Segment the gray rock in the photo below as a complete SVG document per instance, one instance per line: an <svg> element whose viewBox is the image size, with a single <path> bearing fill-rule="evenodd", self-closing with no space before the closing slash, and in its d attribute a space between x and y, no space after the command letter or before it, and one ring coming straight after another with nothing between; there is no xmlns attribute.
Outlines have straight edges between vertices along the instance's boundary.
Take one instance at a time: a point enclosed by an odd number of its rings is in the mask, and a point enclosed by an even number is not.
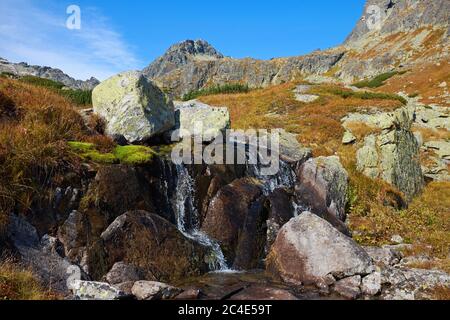
<svg viewBox="0 0 450 320"><path fill-rule="evenodd" d="M419 147L416 138L410 129L414 118L414 109L411 107L399 108L393 112L383 113L379 113L371 115L361 115L353 114L344 119L344 127L346 122L360 121L369 125L377 127L383 131L378 135L371 135L366 137L364 146L357 151L357 169L372 178L379 178L395 186L406 195L409 200L422 190L424 183L422 171L419 158Z"/></svg>
<svg viewBox="0 0 450 320"><path fill-rule="evenodd" d="M92 96L94 112L103 118L106 123L106 130L109 135L122 135L131 143L143 141L172 129L175 125L175 121L173 104L157 86L145 78L141 73L134 71L129 71L114 76L104 81L94 89Z"/></svg>
<svg viewBox="0 0 450 320"><path fill-rule="evenodd" d="M141 270L136 267L132 265L127 264L123 262L118 262L113 265L110 271L106 274L105 278L107 282L114 285L127 282L134 281L138 281L143 279L143 275Z"/></svg>
<svg viewBox="0 0 450 320"><path fill-rule="evenodd" d="M381 285L381 273L379 272L375 272L363 278L362 281L361 289L363 294L370 296L374 296L380 293L382 288Z"/></svg>
<svg viewBox="0 0 450 320"><path fill-rule="evenodd" d="M307 160L297 171L297 177L298 181L295 190L299 202L310 208L315 213L335 224L335 221L345 221L346 217L345 209L347 202L348 180L348 174L341 164L338 157L334 156L330 157L321 157Z"/></svg>
<svg viewBox="0 0 450 320"><path fill-rule="evenodd" d="M138 281L133 285L132 290L133 295L139 300L163 300L172 299L179 295L183 290L163 283L152 281Z"/></svg>
<svg viewBox="0 0 450 320"><path fill-rule="evenodd" d="M361 291L360 287L361 283L361 277L360 275L356 275L356 276L345 278L336 282L334 285L333 290L339 294L340 295L348 299L352 299L352 300L356 299L361 295Z"/></svg>
<svg viewBox="0 0 450 320"><path fill-rule="evenodd" d="M72 260L79 262L81 258L82 252L87 242L87 231L89 226L86 218L83 214L77 211L72 211L68 218L58 230L58 238L64 246L65 254L68 257Z"/></svg>
<svg viewBox="0 0 450 320"><path fill-rule="evenodd" d="M391 238L391 242L395 244L402 244L404 243L404 239L399 235L393 235Z"/></svg>
<svg viewBox="0 0 450 320"><path fill-rule="evenodd" d="M231 128L230 115L226 107L213 107L195 100L185 102L174 102L176 113L175 117L176 121L176 129L180 130L179 138L191 137L197 135L197 130L199 130L198 124L202 123L202 131L199 133L203 135L203 141L211 141L220 134L224 134L226 129Z"/></svg>
<svg viewBox="0 0 450 320"><path fill-rule="evenodd" d="M300 102L307 103L313 102L320 98L319 97L319 96L311 94L307 94L307 93L310 89L313 86L309 85L299 85L294 89L295 99Z"/></svg>
<svg viewBox="0 0 450 320"><path fill-rule="evenodd" d="M439 158L447 160L450 160L450 142L446 141L429 141L424 144L424 147L436 153Z"/></svg>
<svg viewBox="0 0 450 320"><path fill-rule="evenodd" d="M79 281L74 281L73 286L71 289L76 299L85 300L117 300L121 299L125 297L124 293L118 289L106 283L99 282L85 281L81 281L77 280Z"/></svg>
<svg viewBox="0 0 450 320"><path fill-rule="evenodd" d="M387 300L405 300L426 299L430 299L429 290L439 286L450 288L450 275L444 272L435 270L410 269L406 268L391 268L382 269L381 282L387 288L381 293L381 298Z"/></svg>
<svg viewBox="0 0 450 320"><path fill-rule="evenodd" d="M363 247L364 249L369 255L377 265L384 266L390 266L395 265L399 263L402 257L402 256L399 252L388 247Z"/></svg>
<svg viewBox="0 0 450 320"><path fill-rule="evenodd" d="M305 284L315 284L323 282L330 274L339 279L356 275L368 275L374 270L371 259L364 250L351 239L335 229L331 224L311 213L306 212L288 222L280 231L267 260L267 266L268 270L278 276L286 282L294 285Z"/></svg>

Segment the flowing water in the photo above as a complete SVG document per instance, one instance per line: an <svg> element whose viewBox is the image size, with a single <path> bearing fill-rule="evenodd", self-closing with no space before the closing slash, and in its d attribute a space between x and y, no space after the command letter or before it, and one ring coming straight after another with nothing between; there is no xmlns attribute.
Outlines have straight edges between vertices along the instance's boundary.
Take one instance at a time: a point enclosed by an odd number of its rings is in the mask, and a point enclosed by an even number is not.
<svg viewBox="0 0 450 320"><path fill-rule="evenodd" d="M177 176L177 181L175 197L173 204L177 222L178 229L188 238L193 240L210 249L210 261L209 266L211 271L229 271L224 255L219 244L204 233L200 231L200 224L198 211L195 205L195 181L191 176L186 166L180 165L176 166Z"/></svg>

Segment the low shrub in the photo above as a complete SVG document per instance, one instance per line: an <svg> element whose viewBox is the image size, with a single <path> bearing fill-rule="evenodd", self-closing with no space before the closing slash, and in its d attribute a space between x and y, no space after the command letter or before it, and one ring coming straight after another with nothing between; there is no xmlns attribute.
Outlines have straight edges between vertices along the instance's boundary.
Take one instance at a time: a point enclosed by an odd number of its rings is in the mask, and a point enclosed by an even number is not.
<svg viewBox="0 0 450 320"><path fill-rule="evenodd" d="M249 86L242 84L236 83L233 84L218 85L203 89L199 90L192 91L184 95L182 99L183 101L187 101L198 98L198 97L203 96L213 95L220 94L225 94L246 93L250 91Z"/></svg>
<svg viewBox="0 0 450 320"><path fill-rule="evenodd" d="M396 71L390 71L392 72L387 72L379 75L373 78L368 80L364 80L353 84L353 86L357 87L358 88L377 88L383 86L387 80L391 78L396 75L405 73L405 71L400 72Z"/></svg>

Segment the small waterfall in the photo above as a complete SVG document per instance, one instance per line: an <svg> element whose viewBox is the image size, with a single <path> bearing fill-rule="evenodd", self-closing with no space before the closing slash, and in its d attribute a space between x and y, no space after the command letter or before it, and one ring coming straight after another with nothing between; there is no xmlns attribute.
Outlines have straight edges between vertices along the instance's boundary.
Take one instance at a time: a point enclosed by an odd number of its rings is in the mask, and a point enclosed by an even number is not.
<svg viewBox="0 0 450 320"><path fill-rule="evenodd" d="M249 176L256 178L263 183L263 191L265 195L268 195L278 188L287 188L291 189L295 187L296 176L294 171L289 164L283 161L280 161L280 166L279 171L276 175L268 176L261 174L261 165L247 164L247 172Z"/></svg>
<svg viewBox="0 0 450 320"><path fill-rule="evenodd" d="M177 177L177 181L175 197L173 204L174 211L176 216L177 226L180 231L188 238L193 240L210 249L211 255L209 266L212 271L228 271L229 269L226 263L224 255L218 243L199 230L200 224L198 211L195 205L195 182L191 176L186 166L180 165L176 165Z"/></svg>

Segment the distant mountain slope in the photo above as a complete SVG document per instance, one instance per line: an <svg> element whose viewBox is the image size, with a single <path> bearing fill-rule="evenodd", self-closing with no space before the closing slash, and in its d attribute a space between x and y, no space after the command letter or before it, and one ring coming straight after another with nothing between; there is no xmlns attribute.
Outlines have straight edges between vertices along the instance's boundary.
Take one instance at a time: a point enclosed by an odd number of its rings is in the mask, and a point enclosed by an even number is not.
<svg viewBox="0 0 450 320"><path fill-rule="evenodd" d="M233 82L244 82L251 87L259 87L291 81L304 73L324 73L330 70L343 56L343 50L332 50L325 52L315 52L305 56L267 60L259 60L250 58L236 59L225 57L205 41L201 40L187 40L173 46L161 57L144 70L144 74L155 81L167 92L174 96L178 97L191 91L200 89L215 84L223 84Z"/></svg>
<svg viewBox="0 0 450 320"><path fill-rule="evenodd" d="M10 73L19 76L23 76L30 75L48 79L62 83L66 86L73 89L91 90L100 83L97 79L93 77L85 81L75 79L66 74L59 69L55 69L50 67L35 66L29 65L23 62L19 63L14 63L10 62L6 59L0 58L0 73Z"/></svg>
<svg viewBox="0 0 450 320"><path fill-rule="evenodd" d="M406 67L425 62L435 62L448 59L449 40L448 42L450 1L446 0L367 0L363 15L343 45L324 51L317 51L305 56L273 59L268 61L249 58L237 59L225 57L205 41L200 40L194 41L188 40L172 46L166 53L144 70L145 74L174 97L179 97L186 93L213 85L234 82L246 83L251 87L263 87L273 84L277 84L311 76L323 81L323 76L332 82L332 77L350 83L356 80L372 76L401 67ZM368 10L371 5L378 5L380 16L380 29L369 28L368 23L373 18Z"/></svg>

